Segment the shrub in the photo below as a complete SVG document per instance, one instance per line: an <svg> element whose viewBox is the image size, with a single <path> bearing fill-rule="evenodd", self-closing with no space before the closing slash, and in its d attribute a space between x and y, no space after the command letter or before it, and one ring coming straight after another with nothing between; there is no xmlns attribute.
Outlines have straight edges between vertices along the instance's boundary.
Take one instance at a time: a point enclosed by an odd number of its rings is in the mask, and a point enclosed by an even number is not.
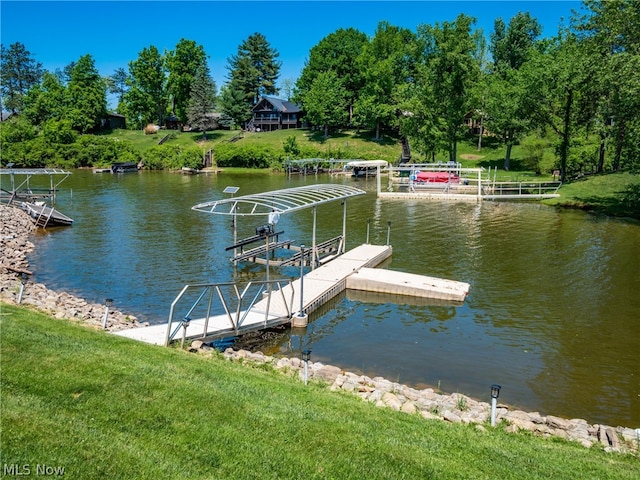
<svg viewBox="0 0 640 480"><path fill-rule="evenodd" d="M146 135L157 134L158 132L160 127L156 125L152 124L147 124L144 128L144 130L143 130Z"/></svg>

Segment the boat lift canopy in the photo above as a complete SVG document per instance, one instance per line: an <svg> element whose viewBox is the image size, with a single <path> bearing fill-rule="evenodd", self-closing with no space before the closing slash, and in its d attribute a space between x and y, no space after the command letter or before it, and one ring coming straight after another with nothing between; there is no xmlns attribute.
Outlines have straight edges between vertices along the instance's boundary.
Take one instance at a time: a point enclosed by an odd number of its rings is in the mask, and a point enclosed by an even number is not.
<svg viewBox="0 0 640 480"><path fill-rule="evenodd" d="M365 194L366 192L356 187L336 184L316 184L285 189L218 200L199 204L192 207L193 210L216 214L233 216L234 244L237 244L237 237L235 216L268 216L274 213L283 214L305 209L313 208L312 250L314 260L317 256L316 227L316 207L330 202L343 200L342 244L341 253L345 252L346 244L346 207L348 198ZM268 260L269 234L266 238L267 254L267 281L269 278L269 264ZM314 261L311 267L315 267Z"/></svg>
<svg viewBox="0 0 640 480"><path fill-rule="evenodd" d="M62 182L71 175L71 172L62 169L52 168L12 168L12 164L10 163L6 165L10 168L0 168L0 176L5 175L10 175L11 188L10 193L15 194L22 188L31 189L30 181L33 176L39 176L48 175L50 179L50 184L49 193L55 200L55 193ZM54 182L54 176L63 176L63 178L58 181Z"/></svg>
<svg viewBox="0 0 640 480"><path fill-rule="evenodd" d="M252 216L267 215L272 212L283 214L312 207L331 202L365 194L363 190L351 186L332 184L316 184L236 197L218 200L196 205L191 209L207 213L242 216Z"/></svg>

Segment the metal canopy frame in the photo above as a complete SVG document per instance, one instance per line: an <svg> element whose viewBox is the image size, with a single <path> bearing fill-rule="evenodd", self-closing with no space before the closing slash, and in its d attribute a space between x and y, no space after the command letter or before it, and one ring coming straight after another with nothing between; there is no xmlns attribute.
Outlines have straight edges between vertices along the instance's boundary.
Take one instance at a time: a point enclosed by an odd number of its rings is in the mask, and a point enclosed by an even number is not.
<svg viewBox="0 0 640 480"><path fill-rule="evenodd" d="M52 168L0 168L0 175L10 175L11 189L11 193L15 193L20 189L26 186L27 189L30 189L30 183L31 177L39 175L48 175L50 178L50 193L55 200L55 193L62 182L71 175L71 172L62 169ZM16 176L23 176L24 178L16 187ZM53 177L65 175L64 177L58 181L54 183Z"/></svg>
<svg viewBox="0 0 640 480"><path fill-rule="evenodd" d="M351 186L331 184L316 184L236 197L207 202L192 206L193 210L216 214L240 216L254 216L267 215L272 212L283 214L316 206L327 203L365 194L364 190Z"/></svg>
<svg viewBox="0 0 640 480"><path fill-rule="evenodd" d="M346 213L347 199L353 197L366 194L364 190L351 186L332 184L317 184L285 189L218 200L199 204L192 207L193 210L216 214L233 216L234 244L237 236L235 216L265 216L275 212L282 214L312 208L313 212L312 247L313 256L312 268L315 268L317 253L316 230L317 206L331 202L342 200L343 208L342 243L342 254L346 249ZM267 267L267 281L269 281L269 235L266 235Z"/></svg>

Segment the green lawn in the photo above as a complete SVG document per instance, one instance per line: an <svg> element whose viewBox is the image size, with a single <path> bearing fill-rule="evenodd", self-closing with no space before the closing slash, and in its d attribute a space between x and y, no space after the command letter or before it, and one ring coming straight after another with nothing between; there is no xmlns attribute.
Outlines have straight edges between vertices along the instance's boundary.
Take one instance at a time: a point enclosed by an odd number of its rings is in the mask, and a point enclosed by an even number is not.
<svg viewBox="0 0 640 480"><path fill-rule="evenodd" d="M640 478L640 463L636 455L607 453L596 447L590 449L558 439L547 440L527 435L508 434L501 428L456 425L376 407L348 394L332 392L313 382L307 385L268 366L256 367L229 362L218 355L210 357L139 343L11 305L1 304L1 437L2 465L63 467L66 478L98 478L333 479L606 479L619 480Z"/></svg>

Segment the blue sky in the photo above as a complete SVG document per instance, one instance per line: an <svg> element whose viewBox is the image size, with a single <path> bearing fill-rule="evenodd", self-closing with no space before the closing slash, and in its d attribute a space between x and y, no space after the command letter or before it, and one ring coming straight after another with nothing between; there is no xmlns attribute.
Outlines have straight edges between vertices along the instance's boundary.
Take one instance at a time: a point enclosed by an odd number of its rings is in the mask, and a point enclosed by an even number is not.
<svg viewBox="0 0 640 480"><path fill-rule="evenodd" d="M395 25L415 30L418 25L454 20L459 13L465 13L477 19L476 27L482 28L487 36L492 31L495 18L502 17L506 22L520 11L527 11L543 25L543 36L554 36L561 22L568 23L572 9L580 10L581 2L568 0L490 1L337 1L171 1L9 1L1 0L0 5L0 40L6 46L20 41L47 70L54 71L87 54L91 54L101 75L110 75L118 67L127 68L128 62L135 60L143 48L154 45L162 52L173 49L181 38L192 40L203 46L209 58L209 67L218 87L225 83L227 58L236 53L239 45L251 34L259 31L279 53L282 63L280 79L290 78L295 81L299 75L311 48L326 36L340 28L354 27L372 37L379 22L385 20Z"/></svg>

